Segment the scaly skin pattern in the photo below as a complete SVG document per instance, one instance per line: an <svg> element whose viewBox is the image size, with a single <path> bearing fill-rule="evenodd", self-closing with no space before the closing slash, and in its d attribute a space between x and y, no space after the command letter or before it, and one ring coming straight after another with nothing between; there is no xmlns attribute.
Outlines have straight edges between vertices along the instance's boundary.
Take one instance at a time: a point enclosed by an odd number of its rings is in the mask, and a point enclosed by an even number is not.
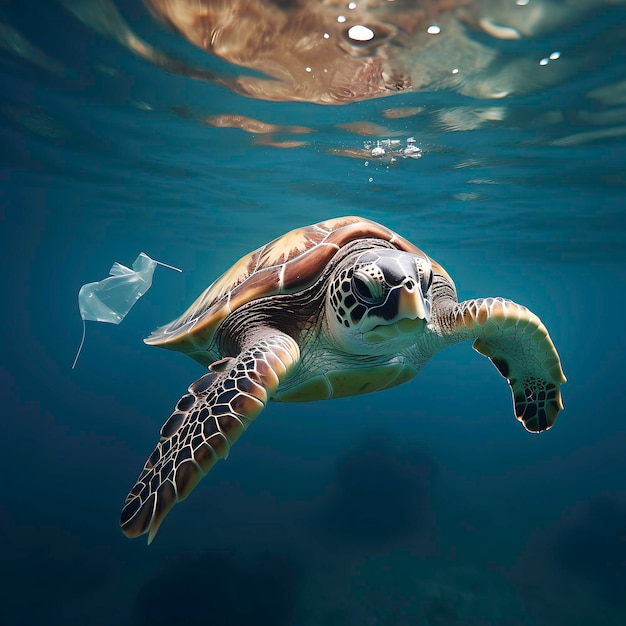
<svg viewBox="0 0 626 626"><path fill-rule="evenodd" d="M442 308L437 319L439 331L444 341L454 343L475 337L473 346L478 352L489 358L498 370L508 381L512 391L515 415L529 432L541 432L547 430L554 424L559 410L563 408L560 390L560 385L566 381L558 354L546 328L538 317L525 307L502 297L469 300Z"/></svg>
<svg viewBox="0 0 626 626"><path fill-rule="evenodd" d="M268 330L262 337L255 340L236 357L219 362L219 371L207 373L189 387L189 393L181 398L173 412L160 431L161 437L125 502L120 521L123 532L131 538L149 532L148 543L152 541L161 523L174 504L184 499L217 461L228 456L230 448L263 409L282 380L286 378L299 358L299 348L294 340L278 331Z"/></svg>

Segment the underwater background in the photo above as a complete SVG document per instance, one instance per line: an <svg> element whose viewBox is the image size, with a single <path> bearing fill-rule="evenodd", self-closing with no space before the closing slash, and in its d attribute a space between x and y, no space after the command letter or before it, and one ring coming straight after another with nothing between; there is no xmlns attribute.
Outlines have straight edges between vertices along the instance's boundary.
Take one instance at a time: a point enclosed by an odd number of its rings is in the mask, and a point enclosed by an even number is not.
<svg viewBox="0 0 626 626"><path fill-rule="evenodd" d="M17 625L231 625L608 626L626 624L626 471L624 295L626 272L626 6L620 2L477 2L478 17L454 20L444 13L428 16L433 38L461 32L448 48L430 49L422 66L420 45L406 44L411 86L379 98L361 96L329 106L289 85L281 96L245 93L234 78L263 74L209 54L162 20L138 0L0 1L0 235L2 310L0 380L2 431L0 522L3 624ZM117 522L125 497L156 442L160 427L190 383L203 375L200 366L182 354L145 346L141 339L182 313L202 290L241 256L293 228L350 213L378 221L405 236L444 266L456 282L460 299L498 295L526 305L543 319L559 352L568 381L562 388L565 409L550 432L532 436L514 419L509 388L490 362L464 343L438 353L415 380L386 392L319 403L269 405L230 453L167 518L153 543L125 538ZM75 369L70 369L83 331L76 298L82 284L105 278L114 260L129 266L140 252L183 269L182 275L157 266L152 287L119 326L87 322L85 346ZM541 6L528 34L507 25L506 15ZM490 56L455 83L457 61L478 58L474 45ZM274 3L285 14L323 3ZM353 58L391 55L384 42L379 49L354 52ZM430 68L422 87L416 78L422 67ZM288 47L277 55L297 62Z"/></svg>

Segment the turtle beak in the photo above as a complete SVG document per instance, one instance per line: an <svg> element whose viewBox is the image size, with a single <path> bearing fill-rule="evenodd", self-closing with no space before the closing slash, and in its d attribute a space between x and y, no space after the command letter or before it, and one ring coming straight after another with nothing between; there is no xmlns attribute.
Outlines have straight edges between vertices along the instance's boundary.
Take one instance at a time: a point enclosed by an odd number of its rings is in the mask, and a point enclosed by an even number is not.
<svg viewBox="0 0 626 626"><path fill-rule="evenodd" d="M406 279L400 288L400 292L398 304L398 317L401 319L407 319L414 320L419 319L424 320L428 323L430 321L431 309L431 302L423 295L419 280L410 279Z"/></svg>

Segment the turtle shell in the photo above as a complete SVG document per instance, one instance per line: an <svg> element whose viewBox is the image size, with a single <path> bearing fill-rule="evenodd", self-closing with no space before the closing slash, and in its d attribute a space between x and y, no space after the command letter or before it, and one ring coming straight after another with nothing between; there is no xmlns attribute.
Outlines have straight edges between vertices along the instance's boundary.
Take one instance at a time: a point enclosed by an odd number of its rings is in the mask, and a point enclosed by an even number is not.
<svg viewBox="0 0 626 626"><path fill-rule="evenodd" d="M347 216L333 219L293 230L243 257L205 290L184 314L167 325L157 329L144 341L148 344L184 352L192 352L209 349L219 325L229 314L253 300L279 294L293 293L311 286L320 276L323 270L340 248L353 241L365 238L381 239L404 251L425 256L423 252L404 238L378 223L354 216ZM445 276L452 283L445 270L433 261L434 272Z"/></svg>

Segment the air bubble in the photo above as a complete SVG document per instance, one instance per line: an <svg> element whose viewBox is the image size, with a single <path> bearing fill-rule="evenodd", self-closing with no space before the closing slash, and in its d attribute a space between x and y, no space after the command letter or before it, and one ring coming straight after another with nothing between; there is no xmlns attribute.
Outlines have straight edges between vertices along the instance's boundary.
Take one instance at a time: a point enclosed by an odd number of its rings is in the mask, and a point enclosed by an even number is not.
<svg viewBox="0 0 626 626"><path fill-rule="evenodd" d="M355 25L348 29L348 35L351 39L355 41L364 42L369 41L373 39L375 35L373 31L369 28L363 25Z"/></svg>

